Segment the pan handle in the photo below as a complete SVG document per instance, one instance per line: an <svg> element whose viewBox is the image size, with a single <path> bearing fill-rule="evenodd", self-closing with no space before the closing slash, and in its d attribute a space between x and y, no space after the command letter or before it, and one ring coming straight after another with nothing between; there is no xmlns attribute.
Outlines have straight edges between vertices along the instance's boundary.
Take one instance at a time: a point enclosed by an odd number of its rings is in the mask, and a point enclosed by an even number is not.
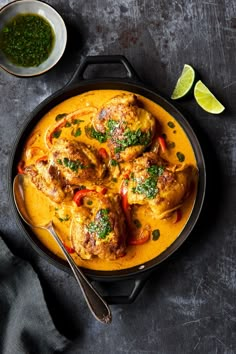
<svg viewBox="0 0 236 354"><path fill-rule="evenodd" d="M67 84L66 86L68 86L78 82L80 80L85 80L84 75L85 72L88 67L88 66L92 65L103 64L121 64L126 70L126 77L132 80L136 81L140 81L140 80L137 74L130 63L125 56L119 55L102 55L98 56L87 56L79 66L76 70L71 79Z"/></svg>
<svg viewBox="0 0 236 354"><path fill-rule="evenodd" d="M149 276L143 276L139 278L133 278L129 279L129 282L132 281L133 285L131 289L129 294L125 295L104 295L102 296L105 301L110 305L117 304L128 304L133 303L143 288ZM123 287L122 282L124 282L124 280L119 280L115 282L115 283L119 285L119 289ZM107 281L103 282L106 284L106 290L107 288Z"/></svg>

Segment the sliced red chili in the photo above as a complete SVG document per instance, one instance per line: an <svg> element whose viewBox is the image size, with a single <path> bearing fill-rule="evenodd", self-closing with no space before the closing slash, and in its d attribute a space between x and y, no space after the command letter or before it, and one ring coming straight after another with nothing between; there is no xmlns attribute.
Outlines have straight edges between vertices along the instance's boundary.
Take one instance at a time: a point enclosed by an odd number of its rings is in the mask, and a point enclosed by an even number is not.
<svg viewBox="0 0 236 354"><path fill-rule="evenodd" d="M19 162L17 166L17 170L19 174L24 174L25 161L23 160L19 161Z"/></svg>
<svg viewBox="0 0 236 354"><path fill-rule="evenodd" d="M105 187L104 187L98 192L104 195L106 194L108 189Z"/></svg>
<svg viewBox="0 0 236 354"><path fill-rule="evenodd" d="M48 159L48 157L49 156L45 155L41 157L36 160L36 163L43 161L45 161L45 163Z"/></svg>
<svg viewBox="0 0 236 354"><path fill-rule="evenodd" d="M158 142L161 148L161 151L164 153L166 151L167 147L166 142L164 137L160 136L158 138Z"/></svg>
<svg viewBox="0 0 236 354"><path fill-rule="evenodd" d="M128 239L128 244L131 245L141 245L147 242L150 238L150 232L147 230L146 230L142 232L141 235L136 238L132 238Z"/></svg>
<svg viewBox="0 0 236 354"><path fill-rule="evenodd" d="M56 125L56 126L49 134L47 138L47 139L50 143L51 144L52 144L52 140L55 135L55 133L61 131L59 130L65 126L67 122L65 118L64 118L62 122L59 123L61 124Z"/></svg>
<svg viewBox="0 0 236 354"><path fill-rule="evenodd" d="M99 156L103 159L107 159L108 158L108 154L105 148L100 148L98 151Z"/></svg>
<svg viewBox="0 0 236 354"><path fill-rule="evenodd" d="M69 246L64 243L64 246L68 252L68 253L72 254L70 253L75 253L75 252L74 248L73 248Z"/></svg>
<svg viewBox="0 0 236 354"><path fill-rule="evenodd" d="M77 191L74 196L73 199L73 201L78 205L76 206L81 206L82 204L83 199L88 193L92 191L92 190L87 189L84 189Z"/></svg>
<svg viewBox="0 0 236 354"><path fill-rule="evenodd" d="M176 215L175 220L173 223L175 224L175 223L179 222L182 218L182 213L181 209L177 209L175 212Z"/></svg>

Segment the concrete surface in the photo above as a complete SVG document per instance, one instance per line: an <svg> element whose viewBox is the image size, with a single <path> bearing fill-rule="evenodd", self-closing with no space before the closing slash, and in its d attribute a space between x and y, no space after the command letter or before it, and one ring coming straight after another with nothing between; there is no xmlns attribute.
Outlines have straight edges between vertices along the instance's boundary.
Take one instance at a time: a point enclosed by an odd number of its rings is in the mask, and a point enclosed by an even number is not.
<svg viewBox="0 0 236 354"><path fill-rule="evenodd" d="M231 0L196 1L192 0L161 1L121 0L77 0L47 0L62 14L68 29L68 44L65 54L56 67L42 76L24 79L11 76L4 71L0 71L0 103L1 107L0 122L0 181L1 207L0 230L9 247L18 255L30 261L39 275L51 315L60 331L74 341L70 353L114 353L151 354L216 353L232 354L236 352L236 225L235 221L236 199L236 12L236 2ZM192 64L206 84L227 108L221 116L213 116L203 111L193 99L178 103L178 107L184 113L198 136L206 159L207 171L207 193L203 211L196 226L185 244L156 271L151 276L142 292L133 304L112 306L113 322L108 328L95 321L86 306L75 281L71 276L59 270L40 258L30 246L15 222L9 203L7 168L14 141L21 126L31 111L47 97L67 83L77 66L86 55L123 54L128 58L143 81L154 87L156 91L169 97L184 63ZM91 75L99 75L98 68ZM0 0L1 6L9 2Z"/></svg>

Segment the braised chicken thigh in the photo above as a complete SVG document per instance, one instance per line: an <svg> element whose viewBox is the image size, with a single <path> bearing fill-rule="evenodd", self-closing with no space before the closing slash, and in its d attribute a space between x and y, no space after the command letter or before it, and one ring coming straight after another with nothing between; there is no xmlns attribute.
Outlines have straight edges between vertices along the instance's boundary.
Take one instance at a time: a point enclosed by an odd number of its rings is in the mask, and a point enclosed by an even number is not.
<svg viewBox="0 0 236 354"><path fill-rule="evenodd" d="M173 165L164 160L154 153L152 152L147 152L133 162L131 167L131 171L128 181L127 179L128 203L131 205L137 204L142 205L148 205L151 209L156 218L161 219L167 217L175 210L179 208L189 193L190 193L191 185L197 172L192 166L184 165Z"/></svg>
<svg viewBox="0 0 236 354"><path fill-rule="evenodd" d="M59 139L53 146L50 152L49 157L49 165L55 165L61 176L66 180L68 184L73 185L77 185L83 182L88 180L93 181L97 181L102 178L104 171L104 166L101 162L98 156L97 151L92 149L85 144L74 140Z"/></svg>
<svg viewBox="0 0 236 354"><path fill-rule="evenodd" d="M83 205L78 208L74 215L71 226L71 241L74 249L79 256L84 259L89 259L95 256L108 260L113 260L124 255L126 247L126 236L125 219L120 204L120 199L119 195L115 195L105 196L94 191L87 191L86 195L83 199ZM82 191L78 193L84 193Z"/></svg>
<svg viewBox="0 0 236 354"><path fill-rule="evenodd" d="M27 166L25 169L25 173L29 175L32 181L39 190L40 190L52 200L58 203L62 202L66 197L72 198L72 188L88 180L93 181L98 181L102 176L105 168L97 156L96 152L91 149L86 145L77 141L62 139L58 139L52 147L48 155L36 161L34 165Z"/></svg>
<svg viewBox="0 0 236 354"><path fill-rule="evenodd" d="M95 130L102 133L106 133L108 139L107 141L112 157L118 161L129 161L140 155L151 143L155 130L155 118L147 111L139 106L139 103L136 95L132 94L121 94L113 98L104 105L94 117L92 122Z"/></svg>

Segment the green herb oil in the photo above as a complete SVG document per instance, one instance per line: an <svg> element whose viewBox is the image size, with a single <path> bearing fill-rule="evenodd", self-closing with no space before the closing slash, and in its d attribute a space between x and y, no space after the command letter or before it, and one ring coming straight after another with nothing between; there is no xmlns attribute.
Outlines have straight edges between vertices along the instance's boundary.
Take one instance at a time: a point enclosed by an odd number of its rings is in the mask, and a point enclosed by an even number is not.
<svg viewBox="0 0 236 354"><path fill-rule="evenodd" d="M0 33L0 49L13 64L24 67L34 67L38 66L48 58L53 48L55 40L55 36L52 28L48 21L36 14L19 14L10 20L3 28Z"/></svg>

